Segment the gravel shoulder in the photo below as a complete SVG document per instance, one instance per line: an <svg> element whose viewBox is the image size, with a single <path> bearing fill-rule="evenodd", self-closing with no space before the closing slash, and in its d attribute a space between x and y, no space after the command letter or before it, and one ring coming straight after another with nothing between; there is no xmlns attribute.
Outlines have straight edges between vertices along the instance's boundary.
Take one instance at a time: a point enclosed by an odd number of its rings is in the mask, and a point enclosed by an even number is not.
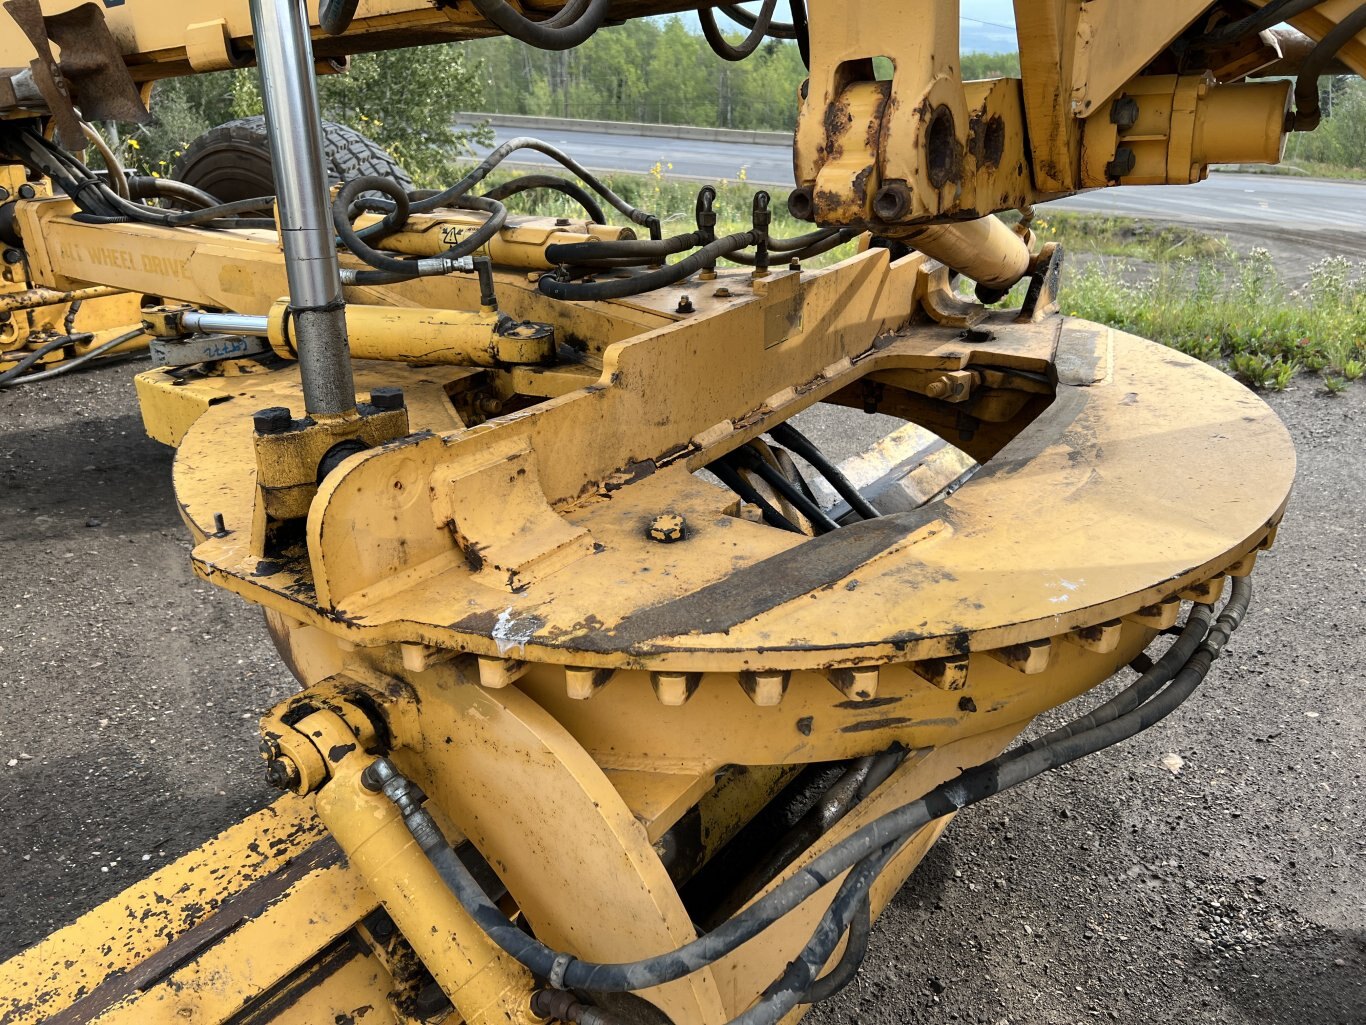
<svg viewBox="0 0 1366 1025"><path fill-rule="evenodd" d="M1253 613L1198 696L1167 722L1127 744L1034 782L960 816L885 913L858 982L807 1019L824 1025L921 1022L1070 1023L1098 1021L1279 1025L1366 1024L1366 814L1363 810L1366 728L1360 689L1366 661L1366 558L1360 528L1366 480L1366 387L1327 398L1307 379L1270 400L1295 437L1301 460L1297 489L1276 546L1259 560ZM0 805L8 824L1 833L0 958L8 957L269 800L256 755L256 717L294 689L253 608L194 579L170 486L171 453L142 435L129 369L116 367L5 392L0 420L0 529L6 566L0 576ZM1177 773L1162 762L1173 753L1182 760Z"/></svg>

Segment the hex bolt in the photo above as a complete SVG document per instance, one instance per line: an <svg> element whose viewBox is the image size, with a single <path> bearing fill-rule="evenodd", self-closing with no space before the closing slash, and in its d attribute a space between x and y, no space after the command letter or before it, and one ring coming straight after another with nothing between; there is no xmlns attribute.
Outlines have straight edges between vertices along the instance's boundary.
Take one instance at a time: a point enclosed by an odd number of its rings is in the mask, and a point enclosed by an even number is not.
<svg viewBox="0 0 1366 1025"><path fill-rule="evenodd" d="M266 780L273 786L281 790L290 790L298 784L300 777L297 767L288 756L281 755L280 757L272 759L266 764Z"/></svg>
<svg viewBox="0 0 1366 1025"><path fill-rule="evenodd" d="M666 544L684 540L687 535L687 525L683 516L673 513L666 513L654 517L649 526L648 535L651 540Z"/></svg>
<svg viewBox="0 0 1366 1025"><path fill-rule="evenodd" d="M911 190L902 182L890 182L878 190L873 201L873 209L878 218L885 222L891 223L902 220L911 211Z"/></svg>
<svg viewBox="0 0 1366 1025"><path fill-rule="evenodd" d="M1114 159L1108 162L1105 168L1105 174L1108 179L1119 179L1131 173L1136 165L1136 155L1130 147L1120 147L1116 152Z"/></svg>
<svg viewBox="0 0 1366 1025"><path fill-rule="evenodd" d="M678 301L676 308L676 312L680 314L685 314L694 312L695 308L689 295L683 295Z"/></svg>
<svg viewBox="0 0 1366 1025"><path fill-rule="evenodd" d="M293 424L292 413L288 407L276 406L258 410L253 416L253 425L256 433L262 435L271 435L284 433L290 430Z"/></svg>
<svg viewBox="0 0 1366 1025"><path fill-rule="evenodd" d="M397 410L405 408L405 398L402 388L395 386L381 386L372 389L369 396L369 401L371 405L380 410L388 411Z"/></svg>
<svg viewBox="0 0 1366 1025"><path fill-rule="evenodd" d="M555 227L568 227L571 223L570 219L566 217L558 217L555 221Z"/></svg>
<svg viewBox="0 0 1366 1025"><path fill-rule="evenodd" d="M1137 100L1126 96L1115 100L1111 107L1110 116L1111 123L1117 126L1120 131L1127 131L1133 128L1139 118L1140 110Z"/></svg>
<svg viewBox="0 0 1366 1025"><path fill-rule="evenodd" d="M732 294L731 290L725 286L721 286L716 288L713 294L715 298L729 298Z"/></svg>

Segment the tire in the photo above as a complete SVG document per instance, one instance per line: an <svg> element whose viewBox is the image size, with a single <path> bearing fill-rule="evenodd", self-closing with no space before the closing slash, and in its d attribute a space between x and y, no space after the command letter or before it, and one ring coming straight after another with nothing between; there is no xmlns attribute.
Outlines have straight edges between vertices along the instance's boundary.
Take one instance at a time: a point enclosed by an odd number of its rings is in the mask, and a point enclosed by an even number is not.
<svg viewBox="0 0 1366 1025"><path fill-rule="evenodd" d="M176 162L171 177L200 189L224 202L275 194L270 150L263 116L258 115L228 122L206 132L193 142ZM377 143L343 125L325 121L322 125L324 149L328 164L329 184L335 184L366 175L377 175L392 179L408 190L415 188L411 178Z"/></svg>

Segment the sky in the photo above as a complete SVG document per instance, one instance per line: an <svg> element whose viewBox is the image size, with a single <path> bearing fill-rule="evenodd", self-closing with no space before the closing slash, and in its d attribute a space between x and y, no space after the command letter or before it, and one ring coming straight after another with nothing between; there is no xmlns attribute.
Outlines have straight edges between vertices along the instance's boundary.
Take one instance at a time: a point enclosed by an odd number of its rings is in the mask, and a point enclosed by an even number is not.
<svg viewBox="0 0 1366 1025"><path fill-rule="evenodd" d="M961 0L960 15L961 51L986 53L1014 52L1017 48L1014 26L1013 0ZM695 13L682 14L685 23L694 31L699 31ZM752 10L758 6L752 3L747 5ZM785 5L779 4L779 11L784 11Z"/></svg>

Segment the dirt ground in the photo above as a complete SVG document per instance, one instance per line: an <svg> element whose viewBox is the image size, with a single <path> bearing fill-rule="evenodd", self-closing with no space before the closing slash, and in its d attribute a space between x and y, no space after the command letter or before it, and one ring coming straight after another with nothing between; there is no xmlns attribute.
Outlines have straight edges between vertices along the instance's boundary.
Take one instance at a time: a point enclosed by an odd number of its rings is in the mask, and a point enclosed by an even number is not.
<svg viewBox="0 0 1366 1025"><path fill-rule="evenodd" d="M825 1025L890 1025L903 1022L1076 1023L1099 1021L1290 1025L1366 1024L1366 719L1361 688L1366 656L1362 506L1366 493L1366 386L1329 399L1309 380L1269 399L1294 434L1301 460L1296 493L1276 547L1259 561L1254 612L1195 701L1142 737L960 815L883 917L858 982L809 1018ZM0 393L0 808L7 822L0 834L0 958L12 955L149 871L178 856L272 797L257 760L256 718L293 689L253 609L193 579L170 485L171 453L142 435L128 368L121 366ZM1162 761L1173 753L1184 763L1175 775Z"/></svg>

